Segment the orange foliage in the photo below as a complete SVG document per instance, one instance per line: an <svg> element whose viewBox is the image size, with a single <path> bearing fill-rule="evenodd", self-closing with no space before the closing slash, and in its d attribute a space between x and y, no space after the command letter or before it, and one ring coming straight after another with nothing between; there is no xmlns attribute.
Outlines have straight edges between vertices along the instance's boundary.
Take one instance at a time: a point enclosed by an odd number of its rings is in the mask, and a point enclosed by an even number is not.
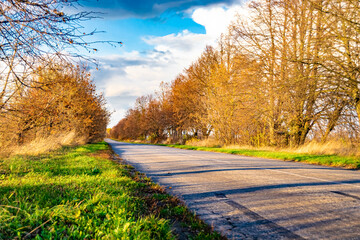
<svg viewBox="0 0 360 240"><path fill-rule="evenodd" d="M39 67L35 73L30 87L23 91L13 99L10 110L6 113L6 117L11 120L1 125L0 130L11 129L12 131L7 134L7 140L15 141L18 144L23 144L40 137L44 138L53 135L75 131L77 137L85 139L88 143L101 140L105 137L109 114L105 108L105 102L103 96L96 93L95 85L91 81L89 73L83 68L78 66L76 67L69 64L52 64L51 66Z"/></svg>

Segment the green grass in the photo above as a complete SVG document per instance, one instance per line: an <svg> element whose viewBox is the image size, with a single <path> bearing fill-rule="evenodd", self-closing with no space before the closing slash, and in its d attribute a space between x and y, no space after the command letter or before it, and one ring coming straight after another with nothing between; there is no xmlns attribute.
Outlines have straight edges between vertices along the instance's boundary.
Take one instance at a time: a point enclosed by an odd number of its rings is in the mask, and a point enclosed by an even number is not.
<svg viewBox="0 0 360 240"><path fill-rule="evenodd" d="M212 147L201 147L184 145L159 144L165 146L176 148L192 150L207 151L217 152L247 156L256 157L285 160L291 161L302 162L313 164L329 166L342 167L352 169L360 169L360 158L358 157L347 156L329 155L317 155L297 153L293 153L277 151L263 150L237 149L232 149Z"/></svg>
<svg viewBox="0 0 360 240"><path fill-rule="evenodd" d="M0 159L0 239L23 239L27 238L38 239L176 239L179 232L186 232L189 239L221 239L222 237L187 210L179 200L169 195L160 187L153 183L142 174L138 173L130 166L116 163L110 160L111 155L107 144L103 142L74 148L67 147L61 150L38 156L18 156L7 159ZM180 222L181 228L173 226L175 222Z"/></svg>

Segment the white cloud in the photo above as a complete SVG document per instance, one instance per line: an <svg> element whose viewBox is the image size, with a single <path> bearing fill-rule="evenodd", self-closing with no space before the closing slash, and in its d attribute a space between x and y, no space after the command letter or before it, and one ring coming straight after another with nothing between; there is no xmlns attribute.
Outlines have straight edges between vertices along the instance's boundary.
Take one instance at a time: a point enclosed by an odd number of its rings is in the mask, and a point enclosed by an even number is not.
<svg viewBox="0 0 360 240"><path fill-rule="evenodd" d="M111 127L119 121L121 116L126 110L122 108L127 108L134 103L133 98L120 99L115 96L139 96L152 93L159 87L160 81L169 82L175 78L183 69L187 67L200 56L206 45L214 45L220 34L226 31L227 27L234 18L237 12L242 10L240 5L225 8L219 5L210 7L195 9L192 14L192 17L195 22L204 26L206 30L206 34L196 34L185 30L180 33L157 37L149 36L142 38L146 43L153 46L153 50L145 53L141 53L136 51L126 53L122 55L113 55L104 57L100 60L101 64L101 71L95 74L95 79L105 79L97 84L104 92L110 105L115 108L118 113L112 117ZM113 102L114 101L122 101L121 104ZM125 102L130 100L133 102Z"/></svg>
<svg viewBox="0 0 360 240"><path fill-rule="evenodd" d="M185 29L183 32L176 34L172 34L161 37L147 37L143 39L147 44L155 46L155 49L159 51L167 51L177 55L184 55L189 52L198 51L198 48L204 46L204 40L209 43L213 40L206 34L198 34L192 33Z"/></svg>
<svg viewBox="0 0 360 240"><path fill-rule="evenodd" d="M197 23L204 26L206 30L206 35L211 39L215 39L219 37L222 33L226 33L228 27L231 22L235 20L236 13L244 14L244 8L240 5L234 5L233 7L227 8L219 6L210 7L206 8L200 8L195 10L192 15L193 20Z"/></svg>

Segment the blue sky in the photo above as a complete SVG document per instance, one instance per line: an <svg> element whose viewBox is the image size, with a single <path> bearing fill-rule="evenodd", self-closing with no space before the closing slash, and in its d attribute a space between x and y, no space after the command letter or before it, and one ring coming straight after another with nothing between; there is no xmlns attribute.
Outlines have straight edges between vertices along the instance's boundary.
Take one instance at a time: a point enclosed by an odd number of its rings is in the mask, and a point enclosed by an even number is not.
<svg viewBox="0 0 360 240"><path fill-rule="evenodd" d="M100 66L98 71L93 70L93 77L99 91L103 92L107 100L109 110L113 112L109 127L114 126L125 114L127 109L133 106L136 98L142 95L153 93L159 86L160 82L170 82L185 68L189 66L201 53L207 45L215 45L217 39L221 33L226 31L228 24L235 19L235 13L241 14L241 5L239 0L229 0L225 1L213 0L182 0L178 1L164 0L143 0L139 1L129 0L82 0L83 7L89 11L103 12L102 18L84 22L83 25L87 31L95 29L102 32L95 35L92 40L110 40L123 42L123 47L112 47L105 44L100 44L96 47L98 51L90 55L98 60Z"/></svg>
<svg viewBox="0 0 360 240"><path fill-rule="evenodd" d="M205 34L205 27L193 21L193 19L185 15L167 12L160 15L159 17L155 18L144 19L131 17L123 19L124 18L115 19L112 17L107 16L107 14L102 15L103 19L95 19L84 24L88 30L95 29L102 31L94 36L94 39L100 40L107 39L124 42L124 49L120 50L125 51L140 50L145 51L153 48L152 46L145 43L141 38L145 36L164 36L173 33L177 33L187 29L194 33ZM100 49L106 54L112 53L117 50L103 46Z"/></svg>

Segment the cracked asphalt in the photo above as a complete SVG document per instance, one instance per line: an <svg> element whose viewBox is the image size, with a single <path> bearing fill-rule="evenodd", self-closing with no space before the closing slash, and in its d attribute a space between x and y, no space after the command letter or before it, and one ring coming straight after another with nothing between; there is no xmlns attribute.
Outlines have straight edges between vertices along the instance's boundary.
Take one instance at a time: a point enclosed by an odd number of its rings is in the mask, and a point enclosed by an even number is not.
<svg viewBox="0 0 360 240"><path fill-rule="evenodd" d="M231 239L360 239L360 172L356 171L298 163L218 153L184 150L158 146L124 143L106 139L114 151L139 171L144 173L158 183L167 188L168 192L184 200L188 207L214 228Z"/></svg>

